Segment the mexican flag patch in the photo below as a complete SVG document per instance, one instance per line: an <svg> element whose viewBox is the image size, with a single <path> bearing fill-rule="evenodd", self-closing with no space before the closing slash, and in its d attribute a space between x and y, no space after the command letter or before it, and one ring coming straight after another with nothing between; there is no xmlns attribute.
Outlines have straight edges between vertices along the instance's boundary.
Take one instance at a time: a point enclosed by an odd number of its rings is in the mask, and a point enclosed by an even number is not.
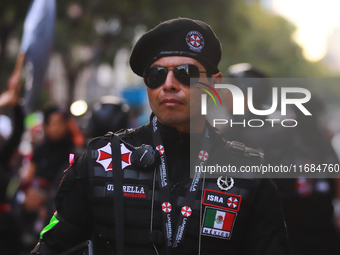
<svg viewBox="0 0 340 255"><path fill-rule="evenodd" d="M202 227L202 235L219 238L225 239L229 240L231 237L232 231L237 214L238 213L234 212L218 209L210 207L206 207L205 210L204 219Z"/></svg>

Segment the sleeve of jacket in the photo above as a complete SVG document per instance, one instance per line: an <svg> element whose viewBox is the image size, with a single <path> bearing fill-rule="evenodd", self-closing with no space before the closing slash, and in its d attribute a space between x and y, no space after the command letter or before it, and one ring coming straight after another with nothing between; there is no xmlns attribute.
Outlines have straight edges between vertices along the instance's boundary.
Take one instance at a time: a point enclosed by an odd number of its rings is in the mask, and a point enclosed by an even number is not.
<svg viewBox="0 0 340 255"><path fill-rule="evenodd" d="M49 251L45 253L40 251L39 254L48 255L50 251L61 253L91 238L92 228L91 212L88 201L88 173L87 154L85 151L81 156L77 158L72 166L68 170L61 182L55 201L55 205L57 210L50 222L42 231L40 235L40 242L47 246Z"/></svg>
<svg viewBox="0 0 340 255"><path fill-rule="evenodd" d="M275 184L269 179L261 179L259 186L256 192L250 212L247 224L245 237L243 241L242 250L241 254L245 254L249 255L252 254L273 255L271 254L281 255L288 254L288 250L286 229L282 211L278 196L277 190Z"/></svg>

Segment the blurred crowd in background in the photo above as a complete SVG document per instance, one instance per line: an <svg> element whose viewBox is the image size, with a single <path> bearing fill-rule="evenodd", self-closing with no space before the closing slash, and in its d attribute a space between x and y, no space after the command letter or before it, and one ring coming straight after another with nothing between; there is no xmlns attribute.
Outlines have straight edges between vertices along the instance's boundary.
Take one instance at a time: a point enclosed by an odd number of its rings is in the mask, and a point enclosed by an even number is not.
<svg viewBox="0 0 340 255"><path fill-rule="evenodd" d="M139 121L134 118L128 105L120 98L113 96L104 96L93 108L87 121L86 128L80 128L70 110L62 106L49 103L41 109L25 116L23 108L20 104L20 79L15 79L16 84L12 87L13 78L9 82L9 89L0 94L1 123L0 134L0 163L0 250L6 254L28 254L38 240L40 232L52 216L55 210L54 205L54 199L60 182L75 156L79 156L91 138L105 134L110 131L117 131L123 128L132 127Z"/></svg>
<svg viewBox="0 0 340 255"><path fill-rule="evenodd" d="M226 77L235 78L297 77L310 78L338 78L339 74L322 61L310 62L303 57L301 48L292 39L294 25L266 9L265 1L253 0L219 0L213 5L204 0L172 2L170 8L166 7L170 2L152 0L142 1L59 1L54 6L49 20L44 20L44 15L33 13L35 17L42 17L37 26L50 23L54 35L38 42L31 39L31 45L27 40L37 35L34 31L28 36L24 26L37 1L14 1L3 1L0 5L0 157L0 254L27 255L37 242L40 232L54 213L54 197L65 170L72 164L73 156L81 153L90 139L110 131L117 131L123 128L133 128L147 123L150 113L144 82L133 75L128 67L129 50L139 35L163 20L179 16L201 19L211 25L222 42L223 56L220 70ZM340 150L340 133L339 110L340 90L335 86L326 90L320 87L311 88L312 98L306 107L313 113L311 117L301 116L299 111L294 112L299 124L295 129L274 128L270 130L242 128L232 129L225 126L222 131L227 140L237 140L266 153L266 162L278 164L325 163L339 164ZM287 225L289 242L292 254L340 254L340 186L337 179L298 178L276 180ZM257 109L265 106L271 95L271 86L262 84L258 94L253 95ZM247 85L235 84L246 92ZM44 56L38 55L45 46ZM230 104L225 112L233 111ZM247 112L244 118L253 118Z"/></svg>

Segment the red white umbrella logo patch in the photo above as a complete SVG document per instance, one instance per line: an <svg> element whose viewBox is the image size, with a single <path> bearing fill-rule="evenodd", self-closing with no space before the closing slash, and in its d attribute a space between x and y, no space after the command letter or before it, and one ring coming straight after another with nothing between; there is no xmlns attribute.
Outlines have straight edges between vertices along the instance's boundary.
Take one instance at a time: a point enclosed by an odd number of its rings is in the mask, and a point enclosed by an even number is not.
<svg viewBox="0 0 340 255"><path fill-rule="evenodd" d="M162 210L166 213L170 213L172 209L172 205L168 202L164 202L162 205Z"/></svg>
<svg viewBox="0 0 340 255"><path fill-rule="evenodd" d="M191 208L187 206L183 206L181 210L182 215L186 217L189 217L191 215L192 211L192 209Z"/></svg>
<svg viewBox="0 0 340 255"><path fill-rule="evenodd" d="M202 35L197 31L191 31L187 34L186 39L186 41L191 50L195 51L196 52L200 52L202 49L204 45L204 39Z"/></svg>
<svg viewBox="0 0 340 255"><path fill-rule="evenodd" d="M162 145L158 145L156 148L159 152L160 155L163 155L164 153L164 147Z"/></svg>
<svg viewBox="0 0 340 255"><path fill-rule="evenodd" d="M101 164L104 168L106 172L112 170L112 163L111 148L111 144L110 142L105 146L103 147L98 149L98 157L96 161L97 163ZM132 151L128 150L125 145L126 144L121 143L120 145L121 151L121 161L122 169L123 169L128 166L131 165L131 159L130 159Z"/></svg>
<svg viewBox="0 0 340 255"><path fill-rule="evenodd" d="M190 38L190 42L192 46L196 47L200 46L200 41L201 41L199 37L196 35L192 35Z"/></svg>
<svg viewBox="0 0 340 255"><path fill-rule="evenodd" d="M198 156L201 161L206 161L207 160L209 156L207 152L203 150L200 151Z"/></svg>
<svg viewBox="0 0 340 255"><path fill-rule="evenodd" d="M237 208L237 207L239 203L238 199L235 197L229 197L227 201L227 205L232 208Z"/></svg>

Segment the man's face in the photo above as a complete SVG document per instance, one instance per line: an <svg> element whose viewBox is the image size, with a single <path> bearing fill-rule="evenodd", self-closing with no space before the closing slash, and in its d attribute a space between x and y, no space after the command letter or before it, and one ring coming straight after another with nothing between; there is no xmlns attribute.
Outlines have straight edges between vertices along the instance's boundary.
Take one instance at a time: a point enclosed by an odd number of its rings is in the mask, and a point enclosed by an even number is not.
<svg viewBox="0 0 340 255"><path fill-rule="evenodd" d="M191 116L196 116L201 119L200 124L204 121L204 117L200 116L201 102L200 96L203 92L201 90L196 88L198 86L188 86L183 84L176 79L172 70L179 65L188 64L192 64L198 67L199 71L206 71L204 67L196 60L192 58L180 56L170 56L166 57L163 57L154 62L151 66L152 67L156 66L167 67L168 71L166 79L162 85L154 89L147 88L148 92L150 107L161 123L177 128L181 132L190 132L190 109L196 111L191 113ZM206 82L206 73L200 73L200 81ZM190 101L190 94L192 100Z"/></svg>
<svg viewBox="0 0 340 255"><path fill-rule="evenodd" d="M67 121L64 116L61 113L57 112L53 112L48 118L48 122L46 126L45 125L46 136L52 141L58 141L62 139L67 135L68 131Z"/></svg>

